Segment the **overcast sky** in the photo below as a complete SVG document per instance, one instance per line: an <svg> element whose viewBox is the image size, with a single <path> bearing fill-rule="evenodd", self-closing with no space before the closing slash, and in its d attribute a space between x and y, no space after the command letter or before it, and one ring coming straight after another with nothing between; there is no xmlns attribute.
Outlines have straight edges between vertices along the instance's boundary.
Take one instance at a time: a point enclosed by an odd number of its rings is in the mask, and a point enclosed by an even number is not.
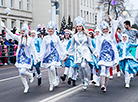
<svg viewBox="0 0 138 102"><path fill-rule="evenodd" d="M138 9L138 0L130 0L130 2L134 5L134 9Z"/></svg>

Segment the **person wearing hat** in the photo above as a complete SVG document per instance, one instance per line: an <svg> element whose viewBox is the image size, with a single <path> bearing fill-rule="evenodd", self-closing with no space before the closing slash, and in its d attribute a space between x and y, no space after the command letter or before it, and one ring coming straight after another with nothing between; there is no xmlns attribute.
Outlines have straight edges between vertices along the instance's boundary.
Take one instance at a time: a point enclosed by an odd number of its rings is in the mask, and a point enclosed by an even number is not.
<svg viewBox="0 0 138 102"><path fill-rule="evenodd" d="M92 46L95 48L96 47L95 42L96 40L94 38L94 30L90 28L88 31L89 36L91 37ZM92 62L90 63L89 64L90 72L91 76L90 79L93 80L93 71L94 63Z"/></svg>
<svg viewBox="0 0 138 102"><path fill-rule="evenodd" d="M133 57L129 51L130 48L133 47L137 47L138 45L138 44L128 42L128 38L129 39L127 34L122 34L122 42L117 45L117 48L119 52L119 56L120 66L125 76L125 87L128 88L130 87L130 81L131 79L130 74L136 74L137 70L138 72L137 66L138 68L138 61Z"/></svg>
<svg viewBox="0 0 138 102"><path fill-rule="evenodd" d="M34 69L33 71L33 66L35 66L37 72L38 86L41 85L41 79L42 75L41 77L40 64L42 62L38 61L40 62L35 62L36 60L35 61L32 55L33 62L30 70L33 74L33 76L35 76ZM31 36L34 42L34 44L38 54L39 57L40 55L40 51L41 47L42 39L37 37L36 32L37 31L33 30L31 32Z"/></svg>
<svg viewBox="0 0 138 102"><path fill-rule="evenodd" d="M40 54L41 62L41 67L47 68L48 69L49 85L50 83L49 91L53 91L53 88L56 86L58 86L59 82L58 78L56 74L56 68L60 66L60 62L62 59L62 63L65 58L66 52L66 51L62 45L60 41L58 36L56 34L55 30L56 26L53 21L50 21L47 25L47 27L48 35L43 38L43 41L41 45L41 51L40 49L41 56Z"/></svg>
<svg viewBox="0 0 138 102"><path fill-rule="evenodd" d="M76 64L74 64L74 57L72 56L67 56L69 57L65 60L64 65L65 63L65 68L64 75L60 77L62 80L62 81L66 81L65 80L68 75L68 83L70 86L72 81L72 86L76 86L77 71L77 67L78 68ZM71 39L70 32L68 29L63 30L65 31L64 40L63 38L62 44L63 44L65 49L68 51L69 48L71 43L71 41L70 37Z"/></svg>
<svg viewBox="0 0 138 102"><path fill-rule="evenodd" d="M93 84L96 86L100 86L100 82L99 82L100 81L100 70L99 71L98 60L97 57L95 55L92 55L93 61L92 62L89 62L89 66L90 66L91 78ZM93 47L96 48L96 37L95 37L94 30L93 29L90 29L88 30L88 33L92 39L91 39L92 45ZM97 36L97 35L96 36Z"/></svg>
<svg viewBox="0 0 138 102"><path fill-rule="evenodd" d="M78 64L80 75L83 86L83 89L86 90L88 86L89 82L88 77L87 64L88 62L92 62L92 57L91 55L94 48L93 47L91 43L91 39L87 33L86 32L84 26L85 28L85 22L84 18L83 18L79 16L75 18L75 22L76 26L74 35L73 36L71 41L71 45L68 51L69 56L70 55L73 55L74 57L74 63Z"/></svg>
<svg viewBox="0 0 138 102"><path fill-rule="evenodd" d="M104 92L106 92L106 88L108 83L109 77L109 68L118 64L120 62L118 61L119 57L118 52L116 46L114 42L115 40L115 32L117 28L118 24L118 21L111 21L112 28L111 29L111 34L109 34L109 26L107 22L103 21L102 21L100 25L100 26L102 33L103 36L99 37L101 38L97 40L96 45L96 49L94 53L97 57L99 59L98 62L99 67L100 65L101 71L100 75L101 85L101 90ZM110 16L108 17L112 20Z"/></svg>
<svg viewBox="0 0 138 102"><path fill-rule="evenodd" d="M30 69L32 64L31 55L32 53L33 55L33 56L36 60L36 61L38 60L37 53L37 52L34 45L32 38L31 37L30 38L28 34L29 30L28 26L25 24L24 23L21 29L21 36L18 36L14 34L4 26L3 26L9 36L13 39L18 41L19 42L17 52L16 61L15 66L18 68L21 80L25 88L24 91L24 93L28 93L29 87L26 77L26 76L29 77L30 83L32 83L34 81L33 74L28 71L28 69Z"/></svg>

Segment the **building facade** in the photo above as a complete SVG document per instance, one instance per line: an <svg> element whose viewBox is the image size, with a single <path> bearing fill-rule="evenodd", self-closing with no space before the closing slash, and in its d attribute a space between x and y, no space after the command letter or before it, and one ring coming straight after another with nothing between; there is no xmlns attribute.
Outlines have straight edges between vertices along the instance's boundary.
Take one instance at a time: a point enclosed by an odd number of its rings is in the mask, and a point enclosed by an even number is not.
<svg viewBox="0 0 138 102"><path fill-rule="evenodd" d="M21 28L21 27L23 23L27 23L28 25L32 26L33 19L32 12L32 0L0 0L0 21L2 20L4 22L8 29L13 29L11 28L16 27ZM9 15L4 14L6 13L6 9L9 8L10 8Z"/></svg>
<svg viewBox="0 0 138 102"><path fill-rule="evenodd" d="M80 16L84 18L85 18L86 22L86 29L93 28L94 30L95 26L95 22L96 24L95 18L96 20L95 16L96 18L95 11L95 4L96 0L59 0L60 5L59 12L60 10L60 14L58 18L59 27L63 17L65 17L66 21L66 23L68 23L68 19L69 15L71 17L71 21L74 22L75 17ZM74 23L73 26L75 26Z"/></svg>
<svg viewBox="0 0 138 102"><path fill-rule="evenodd" d="M36 30L38 24L45 25L46 27L47 23L51 20L51 0L0 0L0 20L2 20L4 22L8 29L12 29L13 27L17 27L21 28L22 24L25 23L26 23L31 26L31 28ZM62 18L65 17L67 23L69 15L71 17L71 21L74 22L75 17L80 16L85 18L86 22L86 28L94 28L95 26L95 5L96 0L58 0L60 7L58 8L59 12L59 15L56 15L56 20L57 28L59 31L61 24ZM10 8L11 10L10 14L8 15L4 14L6 13L5 10L6 8ZM73 26L75 26L74 23Z"/></svg>

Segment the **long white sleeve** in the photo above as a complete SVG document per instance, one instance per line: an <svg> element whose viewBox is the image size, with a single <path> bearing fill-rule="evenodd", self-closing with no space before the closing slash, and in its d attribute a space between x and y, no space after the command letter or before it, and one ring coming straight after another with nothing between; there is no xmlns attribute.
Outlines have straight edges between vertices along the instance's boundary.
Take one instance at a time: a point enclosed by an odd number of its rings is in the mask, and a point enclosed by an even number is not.
<svg viewBox="0 0 138 102"><path fill-rule="evenodd" d="M21 37L14 34L9 30L7 28L5 29L9 37L11 37L11 39L17 40L19 43L20 38Z"/></svg>

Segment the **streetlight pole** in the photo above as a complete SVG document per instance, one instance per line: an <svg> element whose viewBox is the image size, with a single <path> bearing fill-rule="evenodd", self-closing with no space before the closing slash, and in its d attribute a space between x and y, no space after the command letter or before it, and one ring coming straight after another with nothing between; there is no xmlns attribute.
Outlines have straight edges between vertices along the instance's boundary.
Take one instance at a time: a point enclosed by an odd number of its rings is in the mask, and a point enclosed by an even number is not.
<svg viewBox="0 0 138 102"><path fill-rule="evenodd" d="M55 3L59 1L55 0L51 0L51 9L52 7L51 15L51 19L56 25L56 7Z"/></svg>

